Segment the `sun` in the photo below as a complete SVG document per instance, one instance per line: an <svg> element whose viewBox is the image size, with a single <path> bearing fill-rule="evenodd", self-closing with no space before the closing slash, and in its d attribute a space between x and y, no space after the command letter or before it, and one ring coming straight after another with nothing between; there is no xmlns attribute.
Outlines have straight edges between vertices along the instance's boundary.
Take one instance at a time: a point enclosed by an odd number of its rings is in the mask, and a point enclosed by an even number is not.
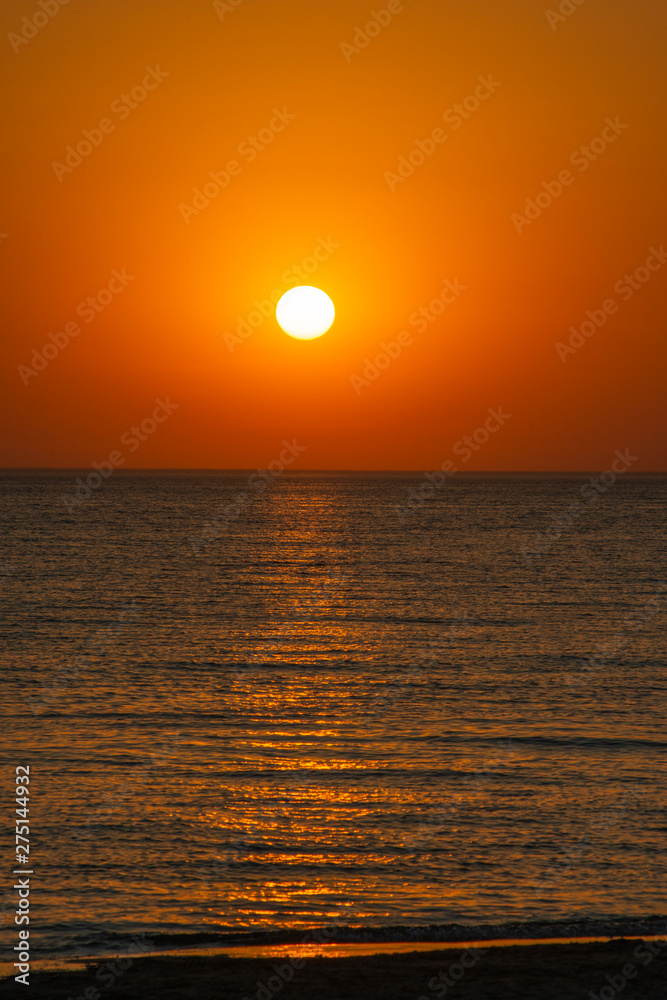
<svg viewBox="0 0 667 1000"><path fill-rule="evenodd" d="M313 286L304 285L292 288L281 297L276 308L276 318L283 331L293 337L300 339L314 339L325 333L331 326L335 317L335 309L332 301L326 293Z"/></svg>

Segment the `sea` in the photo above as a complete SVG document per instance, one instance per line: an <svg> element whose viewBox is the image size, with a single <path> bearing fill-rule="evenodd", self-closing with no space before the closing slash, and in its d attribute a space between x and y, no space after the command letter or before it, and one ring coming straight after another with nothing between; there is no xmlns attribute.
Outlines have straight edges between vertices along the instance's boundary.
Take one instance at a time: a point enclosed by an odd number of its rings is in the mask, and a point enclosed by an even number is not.
<svg viewBox="0 0 667 1000"><path fill-rule="evenodd" d="M667 577L665 554L667 479L656 476L540 475L380 473L120 472L87 480L85 471L5 472L0 479L3 537L0 551L2 719L3 874L0 933L9 956L15 943L16 872L30 871L30 942L41 957L109 954L140 938L158 950L261 941L297 942L316 931L340 941L440 940L661 932L667 928L666 664L664 635ZM17 861L12 845L15 771L29 776L29 860Z"/></svg>

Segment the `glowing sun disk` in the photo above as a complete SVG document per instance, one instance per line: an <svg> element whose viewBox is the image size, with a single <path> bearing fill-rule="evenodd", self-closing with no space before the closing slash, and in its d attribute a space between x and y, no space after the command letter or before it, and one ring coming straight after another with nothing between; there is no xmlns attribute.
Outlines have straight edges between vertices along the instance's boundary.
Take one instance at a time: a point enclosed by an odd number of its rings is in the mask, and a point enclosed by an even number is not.
<svg viewBox="0 0 667 1000"><path fill-rule="evenodd" d="M331 327L335 317L334 304L326 293L313 286L303 285L291 289L282 296L276 307L276 316L279 326L290 336L300 339L313 339L322 335Z"/></svg>

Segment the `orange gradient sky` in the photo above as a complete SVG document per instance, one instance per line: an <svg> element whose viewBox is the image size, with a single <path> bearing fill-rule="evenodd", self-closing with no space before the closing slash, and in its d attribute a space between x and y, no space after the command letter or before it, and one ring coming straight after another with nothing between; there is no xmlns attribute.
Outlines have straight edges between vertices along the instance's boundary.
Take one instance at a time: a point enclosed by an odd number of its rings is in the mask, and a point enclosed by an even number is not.
<svg viewBox="0 0 667 1000"><path fill-rule="evenodd" d="M86 467L120 448L127 468L264 468L294 438L305 450L293 467L320 469L433 469L498 406L512 417L461 467L473 470L603 470L619 448L638 456L632 471L665 470L664 398L667 249L664 60L667 8L661 0L596 0L552 6L536 0L376 0L240 0L228 4L189 0L69 0L4 0L1 12L5 151L0 237L4 342L1 403L5 432L0 463L4 467ZM305 282L323 288L336 304L336 322L325 336L308 342L291 339L269 315L243 340L237 326L274 293ZM178 406L131 454L119 443L124 433L150 416L160 398ZM364 366L404 331L400 353L371 379ZM229 171L227 186L193 212L194 194L221 171ZM460 290L437 317L429 307L447 281ZM588 317L594 316L577 349L558 349ZM96 302L102 310L91 315L85 301L111 286ZM81 163L65 152L84 140ZM67 323L81 330L66 343Z"/></svg>

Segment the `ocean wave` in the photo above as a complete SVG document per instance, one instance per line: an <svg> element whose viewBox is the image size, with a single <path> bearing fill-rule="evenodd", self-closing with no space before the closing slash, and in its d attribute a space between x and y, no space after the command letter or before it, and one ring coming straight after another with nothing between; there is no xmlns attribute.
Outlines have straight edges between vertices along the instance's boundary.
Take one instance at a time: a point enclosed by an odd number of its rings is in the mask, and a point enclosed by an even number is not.
<svg viewBox="0 0 667 1000"><path fill-rule="evenodd" d="M549 921L507 922L495 924L454 923L422 925L368 926L341 925L324 923L306 928L279 930L242 930L227 928L210 931L192 930L154 931L147 927L121 932L109 930L98 933L85 932L72 934L63 948L63 927L59 928L57 935L61 946L52 952L45 940L42 946L42 956L90 956L120 953L132 949L138 940L155 952L202 948L221 949L225 947L293 945L314 942L333 944L414 942L418 943L526 940L548 940L552 939L654 937L667 935L667 916L652 915L644 918L578 918Z"/></svg>

